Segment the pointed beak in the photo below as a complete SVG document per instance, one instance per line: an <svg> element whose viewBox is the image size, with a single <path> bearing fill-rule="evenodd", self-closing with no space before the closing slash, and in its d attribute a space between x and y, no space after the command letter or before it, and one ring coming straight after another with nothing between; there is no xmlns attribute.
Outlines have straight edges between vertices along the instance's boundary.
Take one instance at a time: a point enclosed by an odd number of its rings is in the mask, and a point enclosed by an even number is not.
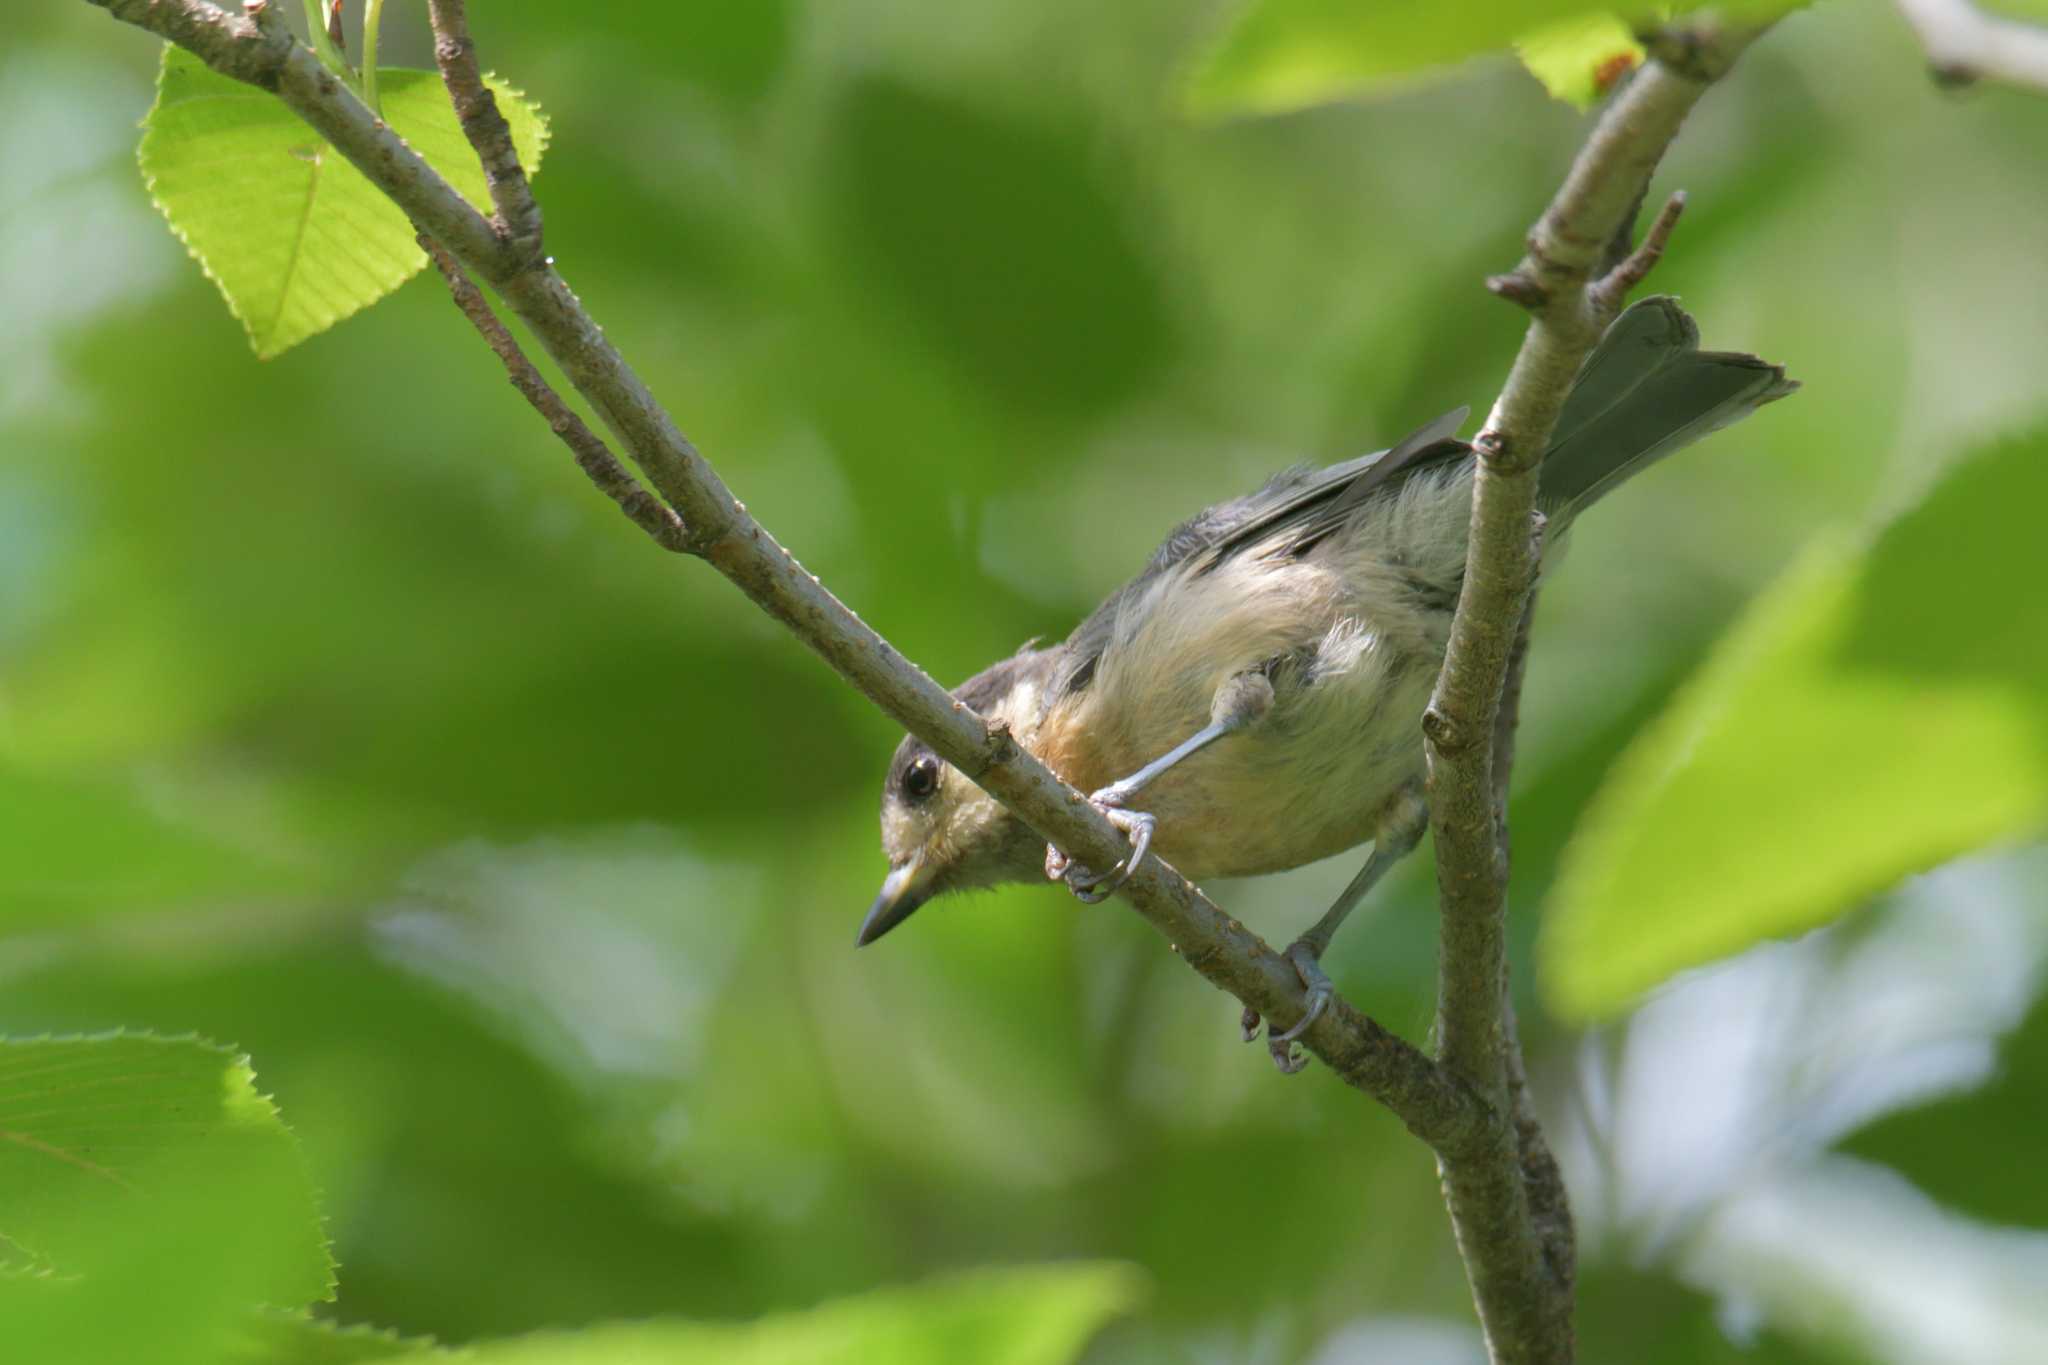
<svg viewBox="0 0 2048 1365"><path fill-rule="evenodd" d="M860 928L856 941L857 948L868 945L904 921L928 899L928 893L919 876L923 860L913 857L909 862L890 871Z"/></svg>

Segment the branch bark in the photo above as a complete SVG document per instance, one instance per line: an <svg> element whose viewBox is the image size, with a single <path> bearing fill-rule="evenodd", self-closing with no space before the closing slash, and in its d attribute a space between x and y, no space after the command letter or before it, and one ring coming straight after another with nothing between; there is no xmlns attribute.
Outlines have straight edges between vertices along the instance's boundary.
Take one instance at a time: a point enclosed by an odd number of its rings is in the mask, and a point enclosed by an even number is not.
<svg viewBox="0 0 2048 1365"><path fill-rule="evenodd" d="M1508 851L1505 800L1513 725L1503 703L1525 628L1544 530L1536 506L1538 466L1571 383L1593 345L1661 254L1684 203L1674 195L1639 246L1602 275L1600 268L1645 196L1649 179L1689 111L1757 33L1703 22L1659 35L1648 62L1611 103L1527 240L1527 254L1515 271L1487 282L1494 292L1531 310L1533 318L1502 392L1479 435L1467 565L1444 664L1424 720L1441 915L1437 1028L1439 1062L1483 1098L1491 1112L1511 1112L1515 1120L1472 1151L1438 1153L1445 1196L1494 1361L1565 1363L1574 1355L1572 1231L1561 1182L1527 1099L1508 993L1505 920Z"/></svg>
<svg viewBox="0 0 2048 1365"><path fill-rule="evenodd" d="M1562 1185L1528 1104L1507 1001L1502 913L1506 867L1504 794L1513 716L1501 706L1533 580L1540 526L1533 517L1537 460L1578 364L1662 247L1677 209L1668 207L1642 248L1599 279L1594 268L1639 204L1652 171L1686 113L1752 35L1695 28L1671 36L1603 118L1531 237L1527 259L1492 287L1536 313L1511 375L1480 436L1468 566L1445 665L1425 719L1443 915L1436 1060L1336 998L1300 1041L1343 1079L1381 1103L1435 1150L1481 1320L1497 1362L1571 1359L1571 1228ZM404 210L425 237L461 308L583 468L660 545L704 558L878 706L1022 817L1037 834L1088 864L1109 867L1126 851L1123 837L1080 794L905 659L819 583L737 501L576 299L543 251L540 217L504 125L481 81L460 0L431 0L437 57L463 127L485 167L495 213L488 220L376 118L257 0L236 16L202 0L87 0L118 18L178 43L220 72L274 92ZM1136 908L1202 976L1285 1029L1307 1006L1294 967L1157 858L1145 861L1124 887ZM467 273L492 286L589 402L659 497L658 505L526 361Z"/></svg>

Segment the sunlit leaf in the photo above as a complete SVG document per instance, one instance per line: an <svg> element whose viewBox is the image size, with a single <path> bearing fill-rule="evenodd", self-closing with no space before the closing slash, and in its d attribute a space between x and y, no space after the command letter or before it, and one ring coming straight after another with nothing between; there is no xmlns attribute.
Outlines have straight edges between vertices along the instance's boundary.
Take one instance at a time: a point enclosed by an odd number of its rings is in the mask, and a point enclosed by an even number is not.
<svg viewBox="0 0 2048 1365"><path fill-rule="evenodd" d="M1488 52L1505 51L1519 36L1588 11L1584 0L1481 0L1455 5L1431 5L1408 0L1371 4L1355 0L1252 0L1192 73L1185 95L1191 112L1201 115L1275 113L1361 93L1388 82Z"/></svg>
<svg viewBox="0 0 2048 1365"><path fill-rule="evenodd" d="M557 1332L475 1346L462 1357L468 1365L632 1365L655 1361L670 1365L856 1365L885 1361L894 1365L948 1365L969 1359L979 1365L1059 1365L1072 1360L1107 1321L1132 1307L1139 1294L1135 1271L1119 1264L1077 1264L992 1270L828 1303L814 1309L735 1324L649 1322Z"/></svg>
<svg viewBox="0 0 2048 1365"><path fill-rule="evenodd" d="M1573 1017L1607 1014L1678 969L1825 923L1891 884L1973 848L2034 832L2048 819L2048 597L2037 590L2048 564L2037 522L2048 493L2048 432L1986 448L1956 465L1925 500L1865 544L1822 543L1756 605L1667 712L1620 761L1568 853L1553 896L1538 966L1551 1003Z"/></svg>
<svg viewBox="0 0 2048 1365"><path fill-rule="evenodd" d="M139 160L155 203L242 322L259 357L272 357L388 294L426 264L409 221L367 179L272 94L215 73L182 49L166 47L155 104L146 119ZM380 72L380 99L384 119L478 208L491 208L484 178L435 72L391 68ZM489 83L512 128L515 146L529 172L537 168L548 138L538 107L494 78Z"/></svg>
<svg viewBox="0 0 2048 1365"><path fill-rule="evenodd" d="M1578 0L1471 0L1457 4L1429 4L1414 0L1251 0L1193 68L1183 94L1189 111L1199 116L1277 113L1377 91L1479 55L1501 51L1561 25L1582 26L1597 20L1620 26L1698 5L1625 4L1616 15ZM1740 0L1719 9L1755 22L1797 7L1803 0ZM1563 99L1549 74L1537 73Z"/></svg>
<svg viewBox="0 0 2048 1365"><path fill-rule="evenodd" d="M1563 19L1522 35L1514 45L1523 62L1554 97L1583 109L1589 107L1643 59L1644 50L1628 24L1612 13L1588 13Z"/></svg>
<svg viewBox="0 0 2048 1365"><path fill-rule="evenodd" d="M265 1313L253 1315L231 1331L223 1365L380 1365L384 1362L452 1362L460 1358L429 1341L363 1325L343 1326L301 1315Z"/></svg>

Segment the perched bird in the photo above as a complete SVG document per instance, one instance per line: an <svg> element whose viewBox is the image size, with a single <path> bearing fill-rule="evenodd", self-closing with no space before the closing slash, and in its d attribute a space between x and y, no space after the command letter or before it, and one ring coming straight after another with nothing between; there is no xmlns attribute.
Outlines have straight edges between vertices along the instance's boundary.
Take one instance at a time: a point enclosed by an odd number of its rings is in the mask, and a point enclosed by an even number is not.
<svg viewBox="0 0 2048 1365"><path fill-rule="evenodd" d="M890 870L857 935L871 944L939 894L1049 876L1062 879L1085 901L1108 896L1150 850L1192 879L1277 873L1374 841L1373 854L1336 904L1287 951L1312 997L1307 1018L1269 1041L1282 1070L1297 1070L1292 1044L1330 997L1318 960L1347 913L1424 830L1422 715L1442 660L1465 565L1473 470L1472 448L1454 435L1469 413L1460 407L1386 450L1321 469L1292 468L1249 495L1205 509L1173 530L1140 570L1055 648L1026 648L964 682L954 695L987 718L1007 722L1016 740L1093 800L1132 840L1132 854L1105 876L1076 866L913 736L898 745L883 787L880 831ZM1695 323L1671 298L1649 298L1619 316L1584 364L1564 405L1540 473L1539 504L1549 517L1546 563L1575 515L1648 465L1797 388L1780 367L1748 355L1699 351Z"/></svg>

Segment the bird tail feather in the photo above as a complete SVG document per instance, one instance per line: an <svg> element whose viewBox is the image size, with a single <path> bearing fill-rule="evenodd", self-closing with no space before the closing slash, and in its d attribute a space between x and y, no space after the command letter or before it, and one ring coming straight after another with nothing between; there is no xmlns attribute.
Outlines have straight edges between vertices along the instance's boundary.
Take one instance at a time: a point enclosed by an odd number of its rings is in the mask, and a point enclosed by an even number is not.
<svg viewBox="0 0 2048 1365"><path fill-rule="evenodd" d="M1645 298L1621 314L1586 360L1563 407L1540 476L1541 498L1554 516L1568 520L1622 482L1670 454L1798 389L1781 367L1742 353L1700 351L1697 325L1671 297Z"/></svg>

